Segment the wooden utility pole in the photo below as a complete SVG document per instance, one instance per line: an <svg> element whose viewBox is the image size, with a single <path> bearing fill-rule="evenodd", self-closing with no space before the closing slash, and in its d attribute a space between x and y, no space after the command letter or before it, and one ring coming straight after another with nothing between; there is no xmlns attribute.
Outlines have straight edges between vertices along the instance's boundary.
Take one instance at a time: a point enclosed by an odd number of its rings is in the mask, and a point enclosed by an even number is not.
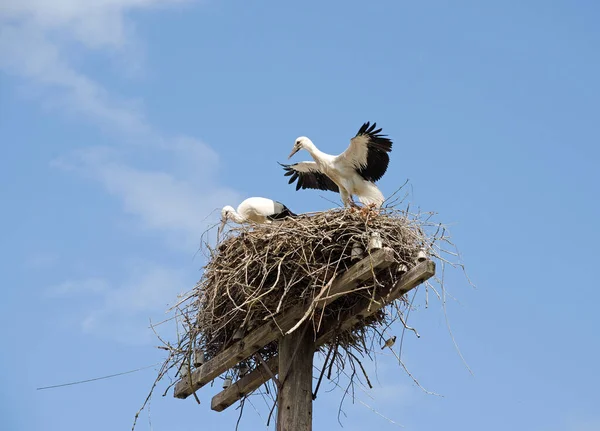
<svg viewBox="0 0 600 431"><path fill-rule="evenodd" d="M279 341L278 351L279 365L279 380L277 424L277 431L312 431L312 390L313 358L316 345L311 322L306 322L291 334L283 336Z"/></svg>

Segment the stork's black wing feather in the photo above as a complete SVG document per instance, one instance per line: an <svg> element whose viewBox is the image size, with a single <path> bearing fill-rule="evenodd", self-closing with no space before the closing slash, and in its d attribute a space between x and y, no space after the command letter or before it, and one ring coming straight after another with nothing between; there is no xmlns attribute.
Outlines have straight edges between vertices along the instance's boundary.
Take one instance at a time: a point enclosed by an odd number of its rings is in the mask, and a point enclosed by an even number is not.
<svg viewBox="0 0 600 431"><path fill-rule="evenodd" d="M291 165L287 165L279 163L285 170L284 176L290 176L289 184L290 184L297 180L296 185L296 190L303 189L311 189L328 190L336 192L339 192L339 188L328 176L316 169L316 164L313 162L301 162Z"/></svg>
<svg viewBox="0 0 600 431"><path fill-rule="evenodd" d="M376 123L370 124L370 122L366 122L361 127L353 140L352 138L351 146L367 145L366 164L358 167L357 171L364 179L375 182L379 180L385 173L389 164L389 157L388 153L392 151L392 141L385 135L381 134L382 128L376 128Z"/></svg>
<svg viewBox="0 0 600 431"><path fill-rule="evenodd" d="M275 214L273 214L267 217L268 219L272 220L276 220L283 219L289 217L297 217L297 214L294 213L290 210L285 205L280 202L276 202L281 205L282 209L281 211Z"/></svg>

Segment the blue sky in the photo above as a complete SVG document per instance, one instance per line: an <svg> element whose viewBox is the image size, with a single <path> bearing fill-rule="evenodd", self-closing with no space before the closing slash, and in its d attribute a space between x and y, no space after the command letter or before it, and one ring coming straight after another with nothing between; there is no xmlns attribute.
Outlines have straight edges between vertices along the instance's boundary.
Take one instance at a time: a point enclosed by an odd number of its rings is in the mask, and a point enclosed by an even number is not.
<svg viewBox="0 0 600 431"><path fill-rule="evenodd" d="M154 364L163 358L147 322L163 320L164 310L199 278L203 260L194 256L202 232L220 207L257 194L283 201L295 212L329 209L334 195L310 191L294 192L276 162L285 160L297 135L308 135L324 152L340 153L363 121L377 121L394 140L390 169L379 185L387 196L409 178L412 206L438 213L437 220L448 224L477 289L470 288L460 270L447 271L448 316L455 338L474 374L470 375L454 348L440 303L432 300L426 309L422 290L410 318L422 338L407 337L403 354L408 367L424 386L444 397L429 396L414 386L389 353L378 358L375 390L357 393L360 400L407 429L588 431L600 429L600 415L597 409L600 357L597 277L600 207L597 199L600 113L599 4L591 1L478 2L474 1L274 2L155 0L62 0L5 0L0 7L0 183L4 300L0 302L2 357L0 416L3 430L128 430L155 376L152 369L111 379L39 392L37 387L102 376ZM141 414L138 430L234 429L236 410L210 411L210 387L198 392L203 404L161 396L162 386L147 411ZM400 429L358 402L345 404L344 430ZM337 409L343 391L330 387L316 400L314 429L337 428ZM247 404L241 429L264 429L264 403L255 398L263 419Z"/></svg>

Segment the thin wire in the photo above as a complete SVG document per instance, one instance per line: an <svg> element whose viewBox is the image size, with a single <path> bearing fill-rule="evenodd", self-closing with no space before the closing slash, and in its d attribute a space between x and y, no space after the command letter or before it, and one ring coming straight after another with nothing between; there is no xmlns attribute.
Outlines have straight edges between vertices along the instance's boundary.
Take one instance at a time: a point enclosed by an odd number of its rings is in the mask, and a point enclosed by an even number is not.
<svg viewBox="0 0 600 431"><path fill-rule="evenodd" d="M129 371L119 373L101 377L85 380L56 385L49 386L45 387L36 388L36 390L42 390L61 387L79 384L110 378L118 376L132 373L154 367L161 364L161 362L155 364Z"/></svg>

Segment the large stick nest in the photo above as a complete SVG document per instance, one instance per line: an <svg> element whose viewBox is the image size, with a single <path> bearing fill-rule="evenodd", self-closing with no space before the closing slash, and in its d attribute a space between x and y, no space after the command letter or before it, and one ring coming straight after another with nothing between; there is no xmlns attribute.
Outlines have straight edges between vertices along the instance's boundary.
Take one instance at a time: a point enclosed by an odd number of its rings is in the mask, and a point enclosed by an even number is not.
<svg viewBox="0 0 600 431"><path fill-rule="evenodd" d="M191 358L193 352L199 349L203 351L207 361L234 343L235 335L244 334L301 303L307 307L331 280L338 277L358 260L352 253L353 248L361 247L366 257L373 231L380 235L383 246L393 249L395 263L360 285L355 292L345 295L309 316L316 327L333 315L338 315L366 297L371 297L376 286L392 287L402 273L415 265L417 251L423 250L430 255L436 256L434 245L440 231L428 236L424 227L432 226L424 217L393 208L374 210L363 210L335 209L323 212L307 214L270 224L256 225L233 225L215 249L205 244L208 260L199 283L178 303L178 313L184 326L184 333L180 334L177 349L170 345L172 363L181 363L181 358ZM342 333L320 348L342 347L344 351L354 350L368 354L367 337L374 334L370 329L389 326L406 306L406 298L401 298L388 307L363 320L360 325ZM277 342L272 342L259 351L264 360L277 353ZM258 366L253 357L244 361L250 370Z"/></svg>
<svg viewBox="0 0 600 431"><path fill-rule="evenodd" d="M280 223L252 227L242 226L233 228L226 239L214 251L195 292L198 299L191 306L196 313L192 330L197 333L196 344L202 347L207 357L212 357L231 344L235 334L240 328L245 332L263 324L275 315L297 305L311 303L331 278L344 272L357 261L352 256L352 249L358 247L367 252L372 231L379 233L384 246L393 248L396 263L360 287L356 293L346 295L327 306L319 320L348 308L365 296L370 296L376 284L390 286L399 278L398 265L403 263L407 269L413 266L418 251L430 245L418 221L396 211L362 211L334 210L287 219ZM363 323L372 326L383 320L385 315L382 311ZM277 345L273 343L261 351L266 356L276 353Z"/></svg>
<svg viewBox="0 0 600 431"><path fill-rule="evenodd" d="M373 297L376 289L390 289L403 273L415 266L417 253L424 251L429 258L455 265L444 258L444 254L457 255L445 249L443 242L452 247L443 226L430 221L433 213L412 213L392 206L378 210L362 210L337 209L307 214L266 225L233 225L216 248L204 241L202 249L207 259L200 282L172 308L179 323L176 343L161 340L169 353L152 388L173 368L179 374L189 369L196 351L202 351L208 361L234 342L234 335L247 333L300 304L313 312L304 316L318 330L328 329L323 327L357 303ZM392 302L354 327L337 335L319 348L325 357L316 391L327 367L327 379L336 382L343 373L353 382L359 368L370 387L370 382L359 358L366 356L373 360L373 353L379 351L389 326L398 320L408 329L415 330L406 325L407 298L403 297ZM340 297L323 308L309 307L327 286L358 261L352 251L359 246L367 257L369 251L369 243L375 231L379 234L383 246L393 249L395 263L358 285L353 292ZM258 367L261 362L277 354L277 341L262 347L257 354L242 361L236 369L226 372L231 377L239 376ZM425 283L439 296L432 285ZM351 376L344 370L350 368Z"/></svg>

